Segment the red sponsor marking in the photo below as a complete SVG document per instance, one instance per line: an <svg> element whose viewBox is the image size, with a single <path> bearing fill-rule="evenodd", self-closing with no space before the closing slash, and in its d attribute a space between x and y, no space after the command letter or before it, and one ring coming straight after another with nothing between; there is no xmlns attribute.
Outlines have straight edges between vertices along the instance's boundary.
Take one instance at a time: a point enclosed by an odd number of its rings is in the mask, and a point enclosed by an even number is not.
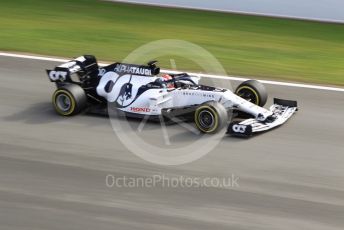
<svg viewBox="0 0 344 230"><path fill-rule="evenodd" d="M140 113L141 112L147 113L151 111L149 108L143 107L132 107L130 108L132 112Z"/></svg>

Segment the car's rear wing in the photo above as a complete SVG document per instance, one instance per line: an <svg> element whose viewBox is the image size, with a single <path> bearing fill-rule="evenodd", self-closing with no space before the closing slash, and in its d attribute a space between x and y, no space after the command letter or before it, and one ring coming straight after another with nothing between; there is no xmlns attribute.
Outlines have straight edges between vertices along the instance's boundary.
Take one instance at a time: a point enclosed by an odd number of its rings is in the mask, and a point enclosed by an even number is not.
<svg viewBox="0 0 344 230"><path fill-rule="evenodd" d="M149 76L158 75L160 72L160 68L156 66L156 61L151 61L146 64L148 65L141 65L122 63L118 62L99 68L97 61L95 57L91 55L84 55L77 58L62 64L56 67L52 70L46 70L49 78L51 82L60 83L67 82L78 83L72 80L71 75L76 73L81 80L85 77L95 78L95 77L104 75L107 72L115 72L120 75L132 74L133 75Z"/></svg>
<svg viewBox="0 0 344 230"><path fill-rule="evenodd" d="M87 75L92 76L97 76L98 74L99 69L96 58L94 56L90 55L84 55L72 60L62 64L56 67L52 70L46 70L50 81L55 82L72 82L74 81L70 78L72 74L77 73L79 77L80 77Z"/></svg>

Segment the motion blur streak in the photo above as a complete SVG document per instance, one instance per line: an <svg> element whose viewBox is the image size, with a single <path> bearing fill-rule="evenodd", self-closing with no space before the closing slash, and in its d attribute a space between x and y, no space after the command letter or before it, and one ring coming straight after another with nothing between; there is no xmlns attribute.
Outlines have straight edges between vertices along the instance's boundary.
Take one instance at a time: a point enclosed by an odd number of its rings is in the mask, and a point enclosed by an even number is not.
<svg viewBox="0 0 344 230"><path fill-rule="evenodd" d="M335 91L344 92L344 88L330 87L325 86L315 85L296 83L281 82L277 81L263 80L259 80L265 84L278 85L296 87L304 88L319 89L324 90ZM65 62L70 61L67 59L57 58L51 57L39 56L20 54L8 53L4 52L0 52L0 56L9 57L37 60L49 61L58 62ZM205 78L213 78L227 80L233 80L242 81L250 79L248 78L239 77L233 76L222 76L207 74L193 73L189 73L192 75L198 75ZM182 72L163 69L160 71L165 72L176 73L180 73ZM104 66L108 64L103 63L99 63L100 66ZM253 77L252 77L252 78L257 79Z"/></svg>
<svg viewBox="0 0 344 230"><path fill-rule="evenodd" d="M201 1L197 0L123 0L109 0L107 1L120 2L126 2L138 4L158 5L168 7L176 7L196 9L217 11L226 12L234 12L247 14L264 15L280 17L295 18L312 20L344 23L344 18L342 11L344 4L342 0L291 0L287 1L283 0L239 0L241 1L233 0L212 0L214 1L205 0Z"/></svg>
<svg viewBox="0 0 344 230"><path fill-rule="evenodd" d="M160 229L260 229L264 230L289 229L340 230L344 228L344 159L343 154L344 106L343 93L339 92L268 85L270 95L299 100L301 110L284 126L269 133L247 140L224 137L216 149L205 157L191 164L175 167L164 167L150 164L129 153L116 137L107 118L84 115L68 118L59 117L53 111L50 100L54 88L43 71L59 63L0 56L0 228L9 230L20 229L61 229L62 224L64 229ZM146 188L107 188L105 181L106 175L111 174L117 177L149 177L158 174L174 177L181 175L191 177L227 177L233 173L240 178L240 187L235 189L213 188L164 188L160 187ZM172 142L190 141L195 135L188 132L180 134L181 126L170 126L168 130ZM154 137L158 143L161 130L157 124L147 124L145 135Z"/></svg>

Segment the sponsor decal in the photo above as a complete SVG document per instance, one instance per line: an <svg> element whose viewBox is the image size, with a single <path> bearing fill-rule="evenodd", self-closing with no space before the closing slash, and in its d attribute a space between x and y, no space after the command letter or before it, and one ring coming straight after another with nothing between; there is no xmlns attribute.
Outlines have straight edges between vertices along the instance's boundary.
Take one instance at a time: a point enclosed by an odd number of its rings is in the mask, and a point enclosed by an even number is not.
<svg viewBox="0 0 344 230"><path fill-rule="evenodd" d="M134 66L130 65L120 64L116 66L114 70L115 72L120 73L134 74L139 75L152 75L152 70L147 68Z"/></svg>
<svg viewBox="0 0 344 230"><path fill-rule="evenodd" d="M141 75L152 75L152 73L151 69L146 68L142 67L138 67L130 65L120 64L118 64L114 69L115 72L120 73L132 74Z"/></svg>
<svg viewBox="0 0 344 230"><path fill-rule="evenodd" d="M134 93L133 91L133 85L130 83L132 75L123 75L120 77L118 73L113 72L109 72L105 74L104 74L101 79L98 86L97 87L97 94L106 98L108 102L116 102L118 107L125 107L129 105L134 99L137 92L137 90L136 89Z"/></svg>
<svg viewBox="0 0 344 230"><path fill-rule="evenodd" d="M232 130L237 133L245 133L246 131L247 126L245 125L235 124L234 126L233 124Z"/></svg>
<svg viewBox="0 0 344 230"><path fill-rule="evenodd" d="M68 72L62 71L50 71L49 73L49 77L51 80L52 81L59 81L57 80L65 81L68 74Z"/></svg>
<svg viewBox="0 0 344 230"><path fill-rule="evenodd" d="M129 109L133 112L138 113L148 113L152 110L150 108L144 107L132 107Z"/></svg>
<svg viewBox="0 0 344 230"><path fill-rule="evenodd" d="M100 68L99 71L98 76L103 76L106 72L107 71L103 68Z"/></svg>
<svg viewBox="0 0 344 230"><path fill-rule="evenodd" d="M134 86L130 83L127 83L123 84L120 90L119 96L118 98L122 105L124 104L124 102L132 98L132 86Z"/></svg>
<svg viewBox="0 0 344 230"><path fill-rule="evenodd" d="M215 95L205 93L201 92L183 92L183 95L192 96L199 96L204 97L215 98Z"/></svg>

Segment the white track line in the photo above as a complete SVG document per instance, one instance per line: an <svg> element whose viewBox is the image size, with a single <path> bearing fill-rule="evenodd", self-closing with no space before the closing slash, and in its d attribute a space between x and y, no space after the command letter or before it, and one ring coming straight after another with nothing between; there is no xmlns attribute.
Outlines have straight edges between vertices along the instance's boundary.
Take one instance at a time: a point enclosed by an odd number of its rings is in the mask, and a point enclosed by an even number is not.
<svg viewBox="0 0 344 230"><path fill-rule="evenodd" d="M40 56L27 55L11 53L4 52L0 52L0 56L10 57L19 58L35 60L51 61L56 62L66 62L70 60L70 59L55 58Z"/></svg>
<svg viewBox="0 0 344 230"><path fill-rule="evenodd" d="M284 82L265 80L261 80L257 79L263 83L272 85L276 85L292 87L306 88L313 89L332 91L344 92L344 88L332 87L313 85L309 84L295 83ZM19 58L35 60L51 61L56 62L66 62L72 59L55 58L40 56L17 54L4 52L0 52L0 56ZM197 75L201 77L210 78L222 79L226 80L245 81L243 80L253 79L251 78L247 78L232 76L223 76L207 74L195 73L188 73L191 75ZM167 70L162 69L161 71L164 72L168 72L181 73L177 71ZM103 63L99 63L100 66L104 66L108 64ZM254 76L253 78L256 79Z"/></svg>

